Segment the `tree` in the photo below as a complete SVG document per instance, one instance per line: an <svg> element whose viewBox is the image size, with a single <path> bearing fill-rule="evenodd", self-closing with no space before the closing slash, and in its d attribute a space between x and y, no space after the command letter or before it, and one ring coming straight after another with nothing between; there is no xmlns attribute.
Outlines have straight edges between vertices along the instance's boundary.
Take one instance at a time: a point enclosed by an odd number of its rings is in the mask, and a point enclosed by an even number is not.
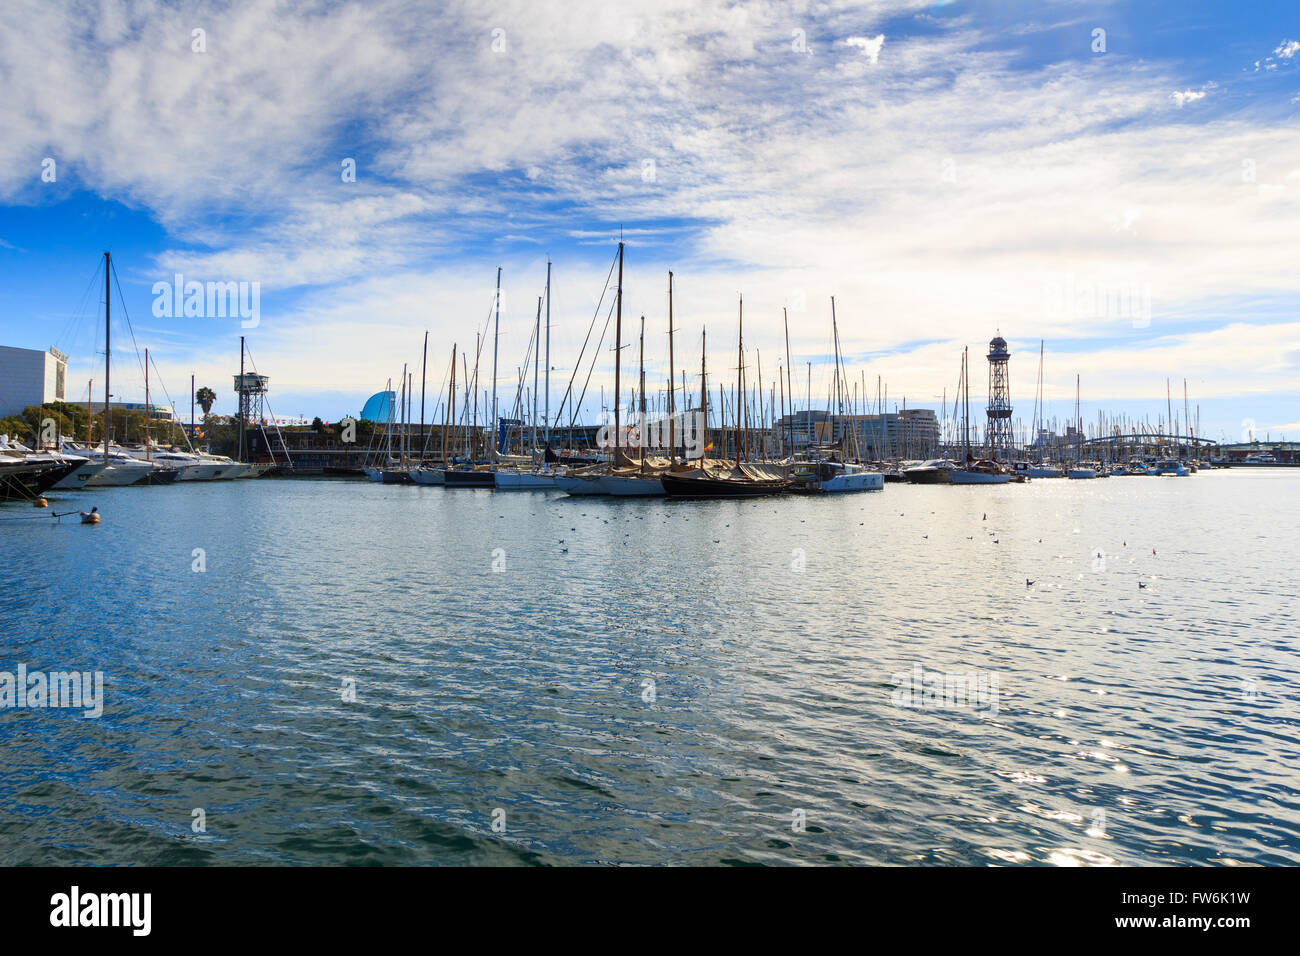
<svg viewBox="0 0 1300 956"><path fill-rule="evenodd" d="M320 417L316 416L313 420L311 426L314 431L319 435L324 431L324 425Z"/></svg>
<svg viewBox="0 0 1300 956"><path fill-rule="evenodd" d="M88 414L84 407L60 401L56 401L37 405L26 406L22 414L30 433L38 444L55 442L56 436L72 440L77 440L85 437ZM53 423L50 427L46 427L46 421Z"/></svg>
<svg viewBox="0 0 1300 956"><path fill-rule="evenodd" d="M8 435L13 440L21 441L30 434L30 424L20 415L11 415L0 419L0 434Z"/></svg>
<svg viewBox="0 0 1300 956"><path fill-rule="evenodd" d="M214 404L218 395L210 388L205 386L199 388L195 394L195 398L203 411L205 418L209 415L213 404Z"/></svg>

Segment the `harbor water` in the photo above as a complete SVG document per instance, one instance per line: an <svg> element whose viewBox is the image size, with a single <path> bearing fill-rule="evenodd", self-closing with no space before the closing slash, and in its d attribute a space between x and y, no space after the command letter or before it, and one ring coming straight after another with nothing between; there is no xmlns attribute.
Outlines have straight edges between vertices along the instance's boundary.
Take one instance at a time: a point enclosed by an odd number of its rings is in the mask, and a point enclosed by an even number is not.
<svg viewBox="0 0 1300 956"><path fill-rule="evenodd" d="M887 486L883 492L840 497L715 501L617 500L322 480L265 479L51 495L52 511L100 507L102 524L57 523L24 504L0 508L0 672L103 672L102 714L35 706L0 708L0 864L714 864L1215 865L1300 864L1300 636L1296 615L1300 472L1232 469L1179 478L1132 477L975 487Z"/></svg>

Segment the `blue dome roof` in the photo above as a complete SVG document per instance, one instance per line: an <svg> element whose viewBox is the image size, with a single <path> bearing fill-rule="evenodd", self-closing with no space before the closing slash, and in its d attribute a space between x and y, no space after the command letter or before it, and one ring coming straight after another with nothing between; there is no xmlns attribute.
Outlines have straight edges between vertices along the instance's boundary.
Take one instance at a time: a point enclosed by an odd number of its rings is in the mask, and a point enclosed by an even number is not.
<svg viewBox="0 0 1300 956"><path fill-rule="evenodd" d="M360 415L360 419L380 423L385 423L389 420L391 411L394 406L396 396L394 391L382 391L371 396L366 402Z"/></svg>

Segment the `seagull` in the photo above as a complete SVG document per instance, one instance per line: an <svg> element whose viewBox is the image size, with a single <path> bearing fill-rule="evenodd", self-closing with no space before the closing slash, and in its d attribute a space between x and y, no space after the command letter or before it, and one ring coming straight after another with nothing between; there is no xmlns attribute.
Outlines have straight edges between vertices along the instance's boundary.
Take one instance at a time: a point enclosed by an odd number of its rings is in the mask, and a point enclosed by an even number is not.
<svg viewBox="0 0 1300 956"><path fill-rule="evenodd" d="M1032 581L1034 580L1026 579L1026 585L1027 587L1031 586L1036 582Z"/></svg>
<svg viewBox="0 0 1300 956"><path fill-rule="evenodd" d="M996 544L1000 543L999 539L995 539L992 543Z"/></svg>
<svg viewBox="0 0 1300 956"><path fill-rule="evenodd" d="M1138 585L1139 589L1144 589L1148 586L1140 581L1139 580Z"/></svg>

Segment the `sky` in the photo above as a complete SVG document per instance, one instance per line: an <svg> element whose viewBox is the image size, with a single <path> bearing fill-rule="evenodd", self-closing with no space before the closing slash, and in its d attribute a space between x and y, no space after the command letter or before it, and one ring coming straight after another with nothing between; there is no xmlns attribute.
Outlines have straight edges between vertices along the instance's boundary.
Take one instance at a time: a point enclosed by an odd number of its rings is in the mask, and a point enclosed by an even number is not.
<svg viewBox="0 0 1300 956"><path fill-rule="evenodd" d="M703 329L711 383L735 380L739 302L742 295L746 376L770 387L786 357L784 312L797 402L826 407L833 350L831 297L845 366L872 408L887 385L890 406L942 408L957 386L961 349L972 348L972 407L983 405L986 343L998 333L1009 341L1016 418L1033 419L1042 342L1045 415L1062 422L1074 415L1076 384L1085 421L1102 409L1140 419L1165 416L1167 388L1181 417L1183 381L1203 435L1235 441L1247 435L1300 438L1300 6L1293 1L1248 3L888 0L807 2L311 2L5 2L0 21L0 344L68 352L70 400L85 401L89 379L103 390L102 252L114 258L113 395L143 399L142 349L151 349L153 384L188 414L190 374L219 394L214 411L229 414L242 334L275 413L338 420L410 368L419 395L424 334L428 331L427 416L439 421L453 343L473 361L476 334L486 334L479 387L491 389L491 320L498 266L503 271L497 383L503 410L514 400L551 262L551 406L590 377L582 417L592 420L613 389L613 331L574 368L593 320L600 339L617 240L625 239L623 366L635 378L643 314L648 391L662 388L668 374L668 270L674 273L675 368L696 391ZM159 299L178 273L185 281L246 283L259 294L255 318L188 314Z"/></svg>

